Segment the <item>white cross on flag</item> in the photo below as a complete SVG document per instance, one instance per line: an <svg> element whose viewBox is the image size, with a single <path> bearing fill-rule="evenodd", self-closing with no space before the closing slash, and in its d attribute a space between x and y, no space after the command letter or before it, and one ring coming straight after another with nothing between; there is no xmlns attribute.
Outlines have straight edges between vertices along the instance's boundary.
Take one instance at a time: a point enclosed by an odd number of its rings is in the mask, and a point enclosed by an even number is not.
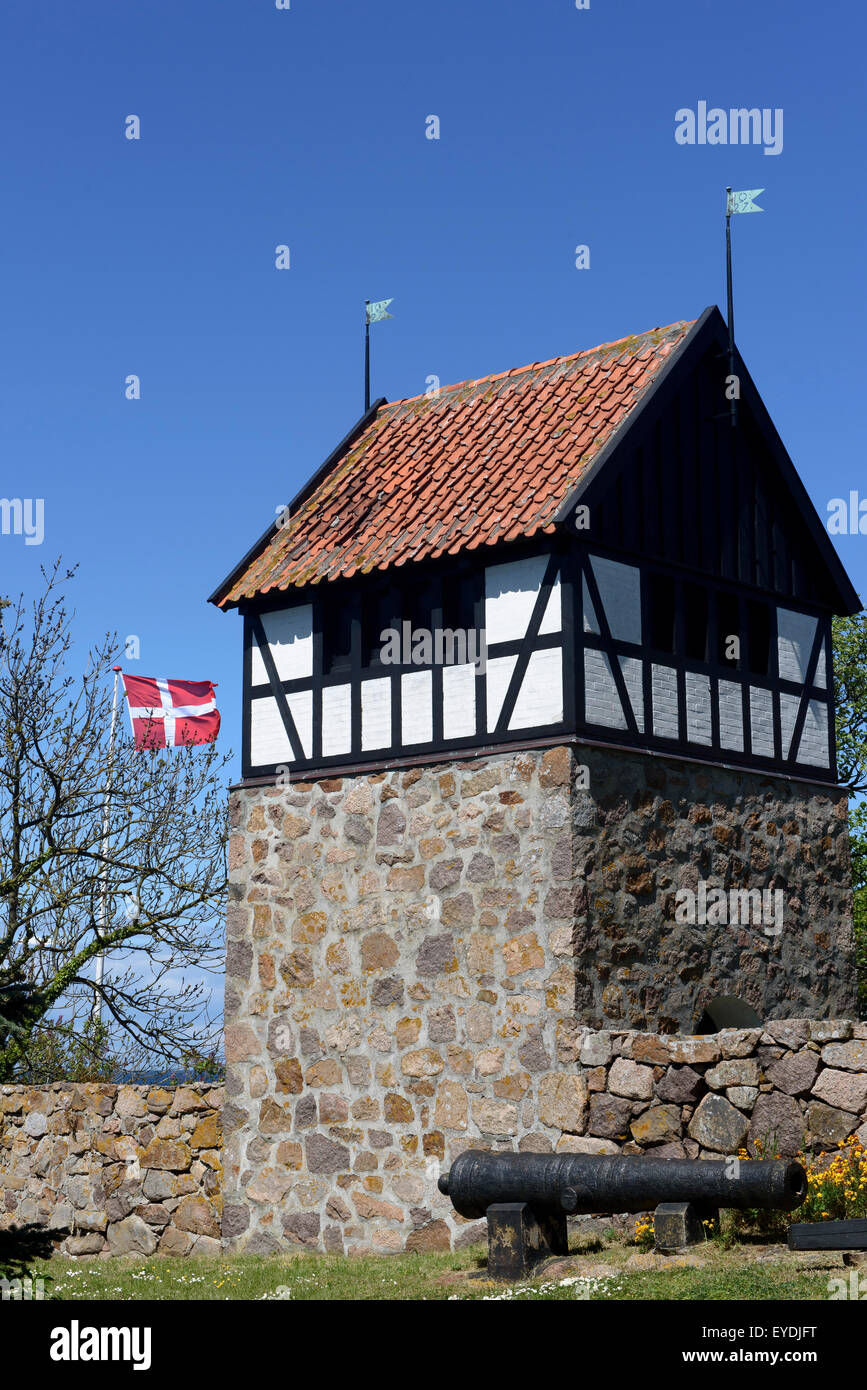
<svg viewBox="0 0 867 1390"><path fill-rule="evenodd" d="M216 741L220 726L220 715L217 709L213 683L206 681L200 682L171 679L122 675L127 698L133 735L137 749L153 750L166 747L198 745Z"/></svg>

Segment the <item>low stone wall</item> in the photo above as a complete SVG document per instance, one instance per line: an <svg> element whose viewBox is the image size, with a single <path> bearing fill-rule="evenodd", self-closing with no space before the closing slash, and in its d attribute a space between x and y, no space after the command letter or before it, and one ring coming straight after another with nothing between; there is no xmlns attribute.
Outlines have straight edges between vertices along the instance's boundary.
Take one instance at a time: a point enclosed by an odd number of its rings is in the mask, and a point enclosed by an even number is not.
<svg viewBox="0 0 867 1390"><path fill-rule="evenodd" d="M768 1022L763 1030L724 1030L715 1034L691 1037L624 1032L577 1032L569 1051L580 1063L575 1076L548 1083L576 1098L572 1108L549 1116L561 1130L559 1138L539 1133L524 1140L520 1147L599 1153L642 1153L650 1150L658 1157L718 1158L759 1143L764 1152L790 1157L801 1151L814 1154L834 1148L853 1133L867 1144L867 1025L848 1020L789 1020Z"/></svg>
<svg viewBox="0 0 867 1390"><path fill-rule="evenodd" d="M219 1086L197 1085L169 1089L141 1086L0 1086L0 1231L26 1226L44 1229L59 1253L78 1256L219 1254L222 1207L221 1116L228 1128L228 1153L241 1152L241 1170L222 1222L223 1248L259 1253L297 1248L370 1253L456 1249L484 1236L484 1224L458 1218L435 1184L439 1173L465 1148L717 1158L757 1142L784 1155L832 1150L853 1133L867 1146L867 1022L793 1019L768 1022L763 1030L728 1030L702 1037L591 1029L560 1019L555 1069L506 1073L497 1046L478 1047L450 1080L441 1080L418 1154L412 1075L406 1075L404 1103L396 1077L381 1106L352 1072L323 1083L321 1059L298 1071L291 1095L307 1104L288 1134L272 1102L263 1104L261 1133L249 1138Z"/></svg>
<svg viewBox="0 0 867 1390"><path fill-rule="evenodd" d="M149 1086L57 1083L43 1087L0 1085L0 1232L22 1227L41 1228L51 1237L56 1253L75 1256L219 1254L222 1205L221 1111L224 1095L222 1086L198 1084L168 1088Z"/></svg>
<svg viewBox="0 0 867 1390"><path fill-rule="evenodd" d="M264 1253L293 1246L349 1253L455 1249L484 1237L484 1223L463 1221L436 1188L437 1174L466 1149L637 1155L648 1152L661 1157L719 1158L760 1143L765 1154L825 1153L854 1133L867 1145L867 1024L844 1020L789 1020L769 1022L764 1030L729 1030L702 1036L659 1035L630 1031L591 1031L569 1022L558 1027L558 1069L503 1074L503 1050L491 1045L469 1054L460 1074L439 1084L421 1154L416 1157L413 1068L405 1079L405 1100L395 1079L382 1104L370 1094L354 1101L353 1075L328 1074L329 1092L324 1092L321 1062L298 1074L297 1094L307 1106L291 1137L282 1138L283 1125L274 1102L263 1102L261 1132L245 1143L239 1186L227 1200L223 1246ZM446 1064L441 1050L428 1048L428 1077ZM233 1134L232 1152L245 1137L243 1129ZM447 1049L453 1067L456 1050Z"/></svg>

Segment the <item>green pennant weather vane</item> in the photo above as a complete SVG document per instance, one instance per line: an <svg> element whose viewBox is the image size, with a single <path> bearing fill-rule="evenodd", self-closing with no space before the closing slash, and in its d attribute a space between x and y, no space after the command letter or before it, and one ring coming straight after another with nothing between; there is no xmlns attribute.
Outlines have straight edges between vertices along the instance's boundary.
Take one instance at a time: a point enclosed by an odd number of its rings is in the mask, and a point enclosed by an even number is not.
<svg viewBox="0 0 867 1390"><path fill-rule="evenodd" d="M369 328L370 324L382 321L394 316L387 312L387 308L393 301L392 297L381 301L365 301L365 413L370 409L370 361Z"/></svg>
<svg viewBox="0 0 867 1390"><path fill-rule="evenodd" d="M726 258L727 280L727 305L729 348L728 354L729 364L729 386L732 387L734 376L734 356L735 352L732 273L731 242L731 215L764 211L752 201L766 190L760 189L734 191L727 186L726 217ZM733 393L730 400L730 420L732 427L737 425L737 395Z"/></svg>
<svg viewBox="0 0 867 1390"><path fill-rule="evenodd" d="M760 189L737 191L733 192L730 188L727 188L727 216L741 213L762 212L761 208L751 201L766 190Z"/></svg>
<svg viewBox="0 0 867 1390"><path fill-rule="evenodd" d="M394 316L386 312L388 305L394 301L391 298L375 302L366 301L367 323L378 322Z"/></svg>

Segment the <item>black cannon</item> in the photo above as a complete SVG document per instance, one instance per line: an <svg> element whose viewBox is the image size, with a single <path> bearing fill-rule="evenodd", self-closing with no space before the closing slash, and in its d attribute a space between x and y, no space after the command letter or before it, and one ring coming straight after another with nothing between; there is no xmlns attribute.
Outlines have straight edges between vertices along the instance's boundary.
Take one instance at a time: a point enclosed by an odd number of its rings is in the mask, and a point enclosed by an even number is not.
<svg viewBox="0 0 867 1390"><path fill-rule="evenodd" d="M644 1155L626 1156L520 1153L495 1153L467 1150L438 1181L439 1190L450 1197L456 1212L469 1219L488 1218L489 1272L493 1277L514 1278L548 1255L568 1253L566 1220L569 1215L638 1212L655 1209L655 1236L658 1249L674 1249L693 1242L702 1235L702 1221L714 1217L719 1207L794 1209L804 1201L807 1191L806 1173L799 1163L788 1161L659 1159Z"/></svg>

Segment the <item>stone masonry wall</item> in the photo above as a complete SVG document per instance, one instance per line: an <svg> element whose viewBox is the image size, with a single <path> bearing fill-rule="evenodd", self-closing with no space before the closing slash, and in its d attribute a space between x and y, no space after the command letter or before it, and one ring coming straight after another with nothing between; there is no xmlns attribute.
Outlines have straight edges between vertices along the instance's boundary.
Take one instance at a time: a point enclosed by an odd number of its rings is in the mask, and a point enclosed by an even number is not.
<svg viewBox="0 0 867 1390"><path fill-rule="evenodd" d="M823 1133L864 1123L867 1081L861 1025L822 1022L854 1012L845 798L832 789L608 750L557 747L456 763L232 792L227 952L224 1244L257 1253L294 1246L340 1251L444 1248L475 1237L435 1188L439 1169L466 1147L628 1146L672 1146L688 1154L728 1152L749 1128ZM701 877L724 886L783 888L785 929L771 937L758 928L682 926L673 921L674 892ZM687 1037L708 1000L717 993L741 995L767 1020L812 1017L783 1040L760 1030L727 1043ZM792 1062L795 1079L775 1085L768 1067ZM846 1050L819 1068L824 1044ZM642 1043L634 1031L662 1034Z"/></svg>
<svg viewBox="0 0 867 1390"><path fill-rule="evenodd" d="M352 1139L336 1125L307 1126L300 1142L272 1138L272 1172L247 1170L245 1191L235 1190L223 1224L227 1249L319 1248L375 1251L445 1249L484 1237L484 1223L462 1221L435 1189L442 1149L449 1161L466 1147L676 1157L715 1158L756 1142L783 1153L832 1151L851 1134L867 1145L867 1024L846 1020L794 1019L770 1022L765 1030L728 1030L702 1037L578 1029L560 1043L554 1071L506 1077L494 1066L494 1048L481 1049L473 1072L462 1071L437 1103L442 1131L422 1147L429 1155L412 1171L410 1123L385 1120L382 1131L400 1142L380 1146L381 1173L371 1172L360 1147L351 1164ZM219 1254L222 1168L219 1148L221 1088L192 1086L178 1089L60 1085L44 1088L0 1087L0 1234L24 1227L44 1230L58 1253L82 1257ZM303 1168L305 1150L316 1165L323 1150L316 1137L346 1150L345 1167L314 1179ZM524 1129L525 1108L495 1101L523 1090L524 1098L536 1096L535 1129ZM247 1141L247 1149L260 1154L267 1137ZM319 1105L323 1123L330 1107Z"/></svg>
<svg viewBox="0 0 867 1390"><path fill-rule="evenodd" d="M262 1252L295 1246L351 1253L454 1249L485 1238L485 1222L469 1222L456 1215L436 1187L437 1174L465 1149L641 1155L672 1158L717 1159L745 1148L755 1156L833 1153L851 1135L867 1147L867 1022L793 1019L770 1022L765 1029L727 1030L698 1037L610 1030L578 1030L558 1047L557 1068L534 1076L518 1071L503 1077L502 1049L484 1048L451 1082L431 1065L428 1073L439 1081L433 1119L443 1128L423 1134L424 1162L416 1161L411 1103L405 1111L396 1103L413 1087L397 1081L381 1109L369 1098L351 1108L383 1126L366 1132L373 1152L364 1153L361 1128L328 1123L336 1100L312 1089L311 1124L300 1127L298 1141L271 1134L270 1109L264 1133L238 1135L250 1163L224 1212L224 1247Z"/></svg>
<svg viewBox="0 0 867 1390"><path fill-rule="evenodd" d="M600 1027L692 1032L714 995L736 995L752 1006L761 1018L853 1016L858 1012L848 840L848 803L845 791L752 773L580 746L572 756L571 845L574 922L575 1013L581 1022ZM677 922L677 889L697 890L700 881L719 890L781 890L782 919L778 933L763 927ZM574 765L586 766L587 791L575 786Z"/></svg>
<svg viewBox="0 0 867 1390"><path fill-rule="evenodd" d="M755 1145L787 1157L833 1150L852 1134L867 1145L867 1024L846 1020L789 1019L769 1022L764 1029L726 1029L714 1034L687 1036L608 1031L579 1033L572 1049L561 1049L561 1062L573 1055L578 1065L567 1086L564 1073L555 1079L558 1090L576 1095L578 1104L560 1136L542 1135L522 1146L535 1149L543 1137L557 1151L636 1154L651 1151L657 1157L718 1158Z"/></svg>
<svg viewBox="0 0 867 1390"><path fill-rule="evenodd" d="M0 1233L20 1228L43 1229L50 1237L57 1253L74 1256L219 1254L222 1204L221 1115L224 1094L222 1086L199 1084L167 1088L153 1086L57 1083L43 1087L0 1085Z"/></svg>

